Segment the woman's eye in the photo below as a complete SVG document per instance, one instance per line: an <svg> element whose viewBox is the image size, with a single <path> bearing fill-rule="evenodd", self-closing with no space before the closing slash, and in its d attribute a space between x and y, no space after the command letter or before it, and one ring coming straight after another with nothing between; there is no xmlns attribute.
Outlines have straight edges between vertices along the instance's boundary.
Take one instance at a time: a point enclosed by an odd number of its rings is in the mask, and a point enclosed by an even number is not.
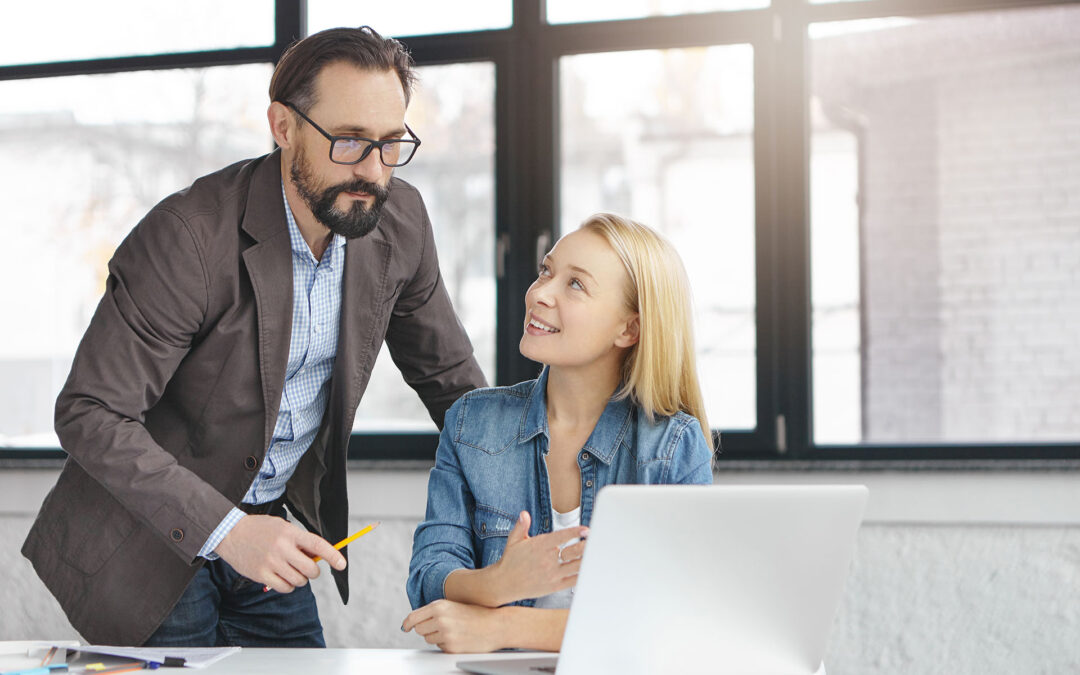
<svg viewBox="0 0 1080 675"><path fill-rule="evenodd" d="M577 278L573 278L570 282L571 287L577 290L584 290L584 286Z"/></svg>
<svg viewBox="0 0 1080 675"><path fill-rule="evenodd" d="M538 269L538 276L542 277L549 276L550 272L549 268L545 264L541 264Z"/></svg>

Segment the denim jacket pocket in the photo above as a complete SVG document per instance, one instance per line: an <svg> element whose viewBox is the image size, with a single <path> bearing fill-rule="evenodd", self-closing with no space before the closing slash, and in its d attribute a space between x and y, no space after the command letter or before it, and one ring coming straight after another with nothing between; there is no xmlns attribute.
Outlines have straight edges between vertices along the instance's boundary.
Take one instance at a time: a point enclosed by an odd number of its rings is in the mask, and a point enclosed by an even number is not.
<svg viewBox="0 0 1080 675"><path fill-rule="evenodd" d="M480 553L479 567L486 567L497 562L501 557L506 545L507 537L513 527L515 518L506 512L477 503L473 521L473 534L478 544L477 549Z"/></svg>

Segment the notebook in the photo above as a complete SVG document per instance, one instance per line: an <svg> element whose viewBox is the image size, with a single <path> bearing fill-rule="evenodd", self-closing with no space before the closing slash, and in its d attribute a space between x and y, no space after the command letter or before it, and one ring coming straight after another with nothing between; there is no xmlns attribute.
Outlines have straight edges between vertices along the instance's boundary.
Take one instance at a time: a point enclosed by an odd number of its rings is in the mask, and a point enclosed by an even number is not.
<svg viewBox="0 0 1080 675"><path fill-rule="evenodd" d="M479 675L514 675L552 672L561 675L603 674L636 675L716 673L810 675L821 670L827 639L849 567L868 494L865 486L661 486L615 485L600 490L560 655L543 657L458 662L459 669Z"/></svg>

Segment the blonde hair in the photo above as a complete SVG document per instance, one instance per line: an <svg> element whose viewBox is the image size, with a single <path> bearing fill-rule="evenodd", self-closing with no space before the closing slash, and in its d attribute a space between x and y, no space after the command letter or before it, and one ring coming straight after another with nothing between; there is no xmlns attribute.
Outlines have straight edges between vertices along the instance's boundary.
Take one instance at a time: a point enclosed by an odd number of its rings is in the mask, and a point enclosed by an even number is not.
<svg viewBox="0 0 1080 675"><path fill-rule="evenodd" d="M684 266L675 248L657 232L638 222L610 213L598 213L588 218L579 228L601 235L620 258L629 277L624 301L629 310L639 315L639 340L629 350L622 366L622 385L617 397L628 397L641 407L651 422L656 415L671 416L682 410L698 420L710 449L714 449L711 431L708 424L696 370L690 286Z"/></svg>

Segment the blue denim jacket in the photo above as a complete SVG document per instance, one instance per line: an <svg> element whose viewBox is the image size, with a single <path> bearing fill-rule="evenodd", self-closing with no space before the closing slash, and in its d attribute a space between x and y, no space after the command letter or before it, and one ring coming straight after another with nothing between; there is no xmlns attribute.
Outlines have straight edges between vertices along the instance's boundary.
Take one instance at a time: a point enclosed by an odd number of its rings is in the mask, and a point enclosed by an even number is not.
<svg viewBox="0 0 1080 675"><path fill-rule="evenodd" d="M533 515L529 536L551 532L551 494L545 459L549 446L546 400L547 368L538 379L507 387L476 389L464 395L448 409L429 483L426 516L415 532L407 591L413 609L444 597L444 581L456 569L479 569L500 560L509 533L523 509ZM598 490L607 484L711 484L711 453L696 418L681 412L669 418L657 417L651 425L637 407L626 399L610 401L578 457L581 479L581 523L588 526ZM533 598L515 604L533 606Z"/></svg>

